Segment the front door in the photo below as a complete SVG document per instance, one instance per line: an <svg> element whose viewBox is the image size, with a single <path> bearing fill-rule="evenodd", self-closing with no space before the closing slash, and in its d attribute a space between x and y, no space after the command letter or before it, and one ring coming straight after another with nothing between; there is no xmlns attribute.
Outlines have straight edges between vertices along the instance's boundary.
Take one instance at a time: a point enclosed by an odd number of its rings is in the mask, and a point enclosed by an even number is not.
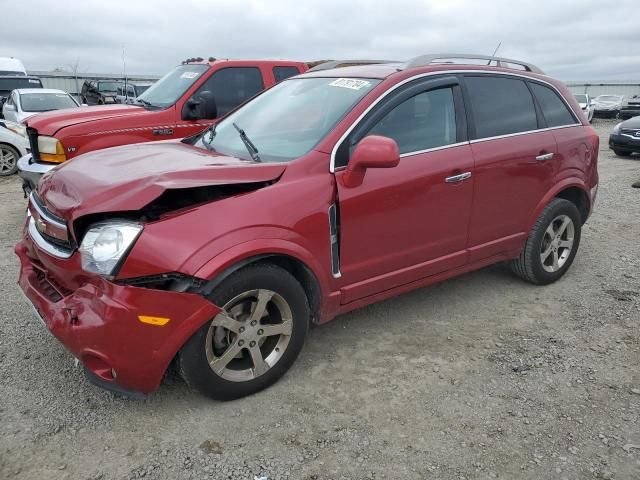
<svg viewBox="0 0 640 480"><path fill-rule="evenodd" d="M408 84L389 95L373 109L352 132L337 151L336 166L339 212L340 266L342 287L342 302L346 303L465 264L468 222L473 192L473 161L470 147L466 140L466 125L460 88L455 77L433 80L420 80ZM399 166L389 169L367 169L362 185L350 188L343 185L344 166L358 141L370 134L386 136L397 141L401 155Z"/></svg>

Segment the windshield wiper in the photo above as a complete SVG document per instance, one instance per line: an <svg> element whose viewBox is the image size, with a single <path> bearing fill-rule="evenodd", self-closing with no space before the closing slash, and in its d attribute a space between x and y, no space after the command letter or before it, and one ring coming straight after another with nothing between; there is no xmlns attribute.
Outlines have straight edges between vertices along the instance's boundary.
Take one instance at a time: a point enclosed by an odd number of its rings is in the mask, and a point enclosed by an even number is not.
<svg viewBox="0 0 640 480"><path fill-rule="evenodd" d="M262 162L258 154L258 150L248 137L243 129L241 128L235 123L231 123L238 132L240 137L248 151L253 161L258 162Z"/></svg>
<svg viewBox="0 0 640 480"><path fill-rule="evenodd" d="M143 99L137 98L136 101L141 103L145 105L146 106L153 108L157 108L157 106L148 101L147 101Z"/></svg>
<svg viewBox="0 0 640 480"><path fill-rule="evenodd" d="M214 148L210 146L212 142L216 135L216 129L217 123L213 123L207 130L206 129L202 137L202 142L209 151L214 151ZM207 137L208 135L208 141L207 139L206 141Z"/></svg>

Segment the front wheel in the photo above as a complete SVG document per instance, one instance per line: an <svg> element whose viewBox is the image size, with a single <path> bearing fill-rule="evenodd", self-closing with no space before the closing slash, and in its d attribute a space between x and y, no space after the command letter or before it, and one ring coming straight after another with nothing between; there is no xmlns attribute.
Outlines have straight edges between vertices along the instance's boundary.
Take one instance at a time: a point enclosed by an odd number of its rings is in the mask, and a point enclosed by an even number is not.
<svg viewBox="0 0 640 480"><path fill-rule="evenodd" d="M182 375L187 383L211 398L218 400L231 400L258 392L274 383L289 369L301 351L310 324L310 312L306 295L301 285L288 271L272 264L259 264L246 267L234 273L212 292L208 298L224 310L199 329L182 348L179 354L179 364Z"/></svg>
<svg viewBox="0 0 640 480"><path fill-rule="evenodd" d="M564 275L569 268L573 261L579 246L581 234L581 219L580 214L574 203L564 199L556 198L548 204L541 214L530 232L523 249L519 257L511 261L511 269L519 277L533 284L544 285L554 282Z"/></svg>
<svg viewBox="0 0 640 480"><path fill-rule="evenodd" d="M8 145L0 145L0 176L6 176L14 174L17 170L17 163L20 156L19 152L14 148Z"/></svg>

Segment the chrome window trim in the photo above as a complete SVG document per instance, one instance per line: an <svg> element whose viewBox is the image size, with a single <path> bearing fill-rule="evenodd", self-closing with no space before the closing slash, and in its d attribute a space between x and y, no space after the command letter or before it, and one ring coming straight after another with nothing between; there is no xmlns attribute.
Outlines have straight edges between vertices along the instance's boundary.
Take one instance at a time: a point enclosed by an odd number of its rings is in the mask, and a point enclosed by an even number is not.
<svg viewBox="0 0 640 480"><path fill-rule="evenodd" d="M460 146L467 145L471 142L465 141L463 142L459 142L440 146L422 150L408 152L400 154L400 158L410 157L415 155L437 151Z"/></svg>
<svg viewBox="0 0 640 480"><path fill-rule="evenodd" d="M552 88L569 108L571 112L576 120L580 119L571 105L567 104L561 92L551 83L539 78L512 72L504 72L488 70L479 70L458 69L454 70L449 70L421 73L408 78L394 85L381 94L347 129L335 144L331 151L330 164L330 173L335 173L336 169L335 164L335 158L339 147L346 138L369 112L388 95L405 84L418 79L438 75L473 73L496 75L500 75L508 77L519 77L526 80L535 81L545 84ZM465 143L476 143L478 142L537 132L584 125L578 121L578 123L556 127L551 127L543 129L539 129L492 137L484 137L480 139L475 139ZM400 156L408 156L424 152L408 152ZM442 147L447 148L458 144L453 144ZM337 167L341 169L345 167Z"/></svg>
<svg viewBox="0 0 640 480"><path fill-rule="evenodd" d="M37 246L47 253L58 258L67 259L71 257L74 251L60 248L56 246L51 244L45 240L35 226L35 222L34 218L30 215L29 220L28 233Z"/></svg>
<svg viewBox="0 0 640 480"><path fill-rule="evenodd" d="M64 230L67 231L67 225L58 221L58 220L52 217L49 213L44 210L39 206L37 201L34 200L34 191L30 195L30 203L37 211L40 216L46 218L47 222L51 223Z"/></svg>
<svg viewBox="0 0 640 480"><path fill-rule="evenodd" d="M550 127L539 129L502 135L490 137L485 137L478 139L471 140L469 143L473 144L493 140L511 137L517 136L534 133L563 129L568 128L572 128L578 126L582 126L581 122L576 124L566 125L555 127Z"/></svg>

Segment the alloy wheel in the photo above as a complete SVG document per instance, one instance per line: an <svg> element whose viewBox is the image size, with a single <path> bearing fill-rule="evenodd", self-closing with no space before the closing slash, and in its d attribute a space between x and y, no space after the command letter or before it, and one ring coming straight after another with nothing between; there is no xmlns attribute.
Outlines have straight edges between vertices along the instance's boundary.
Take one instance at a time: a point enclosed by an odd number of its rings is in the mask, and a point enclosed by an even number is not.
<svg viewBox="0 0 640 480"><path fill-rule="evenodd" d="M573 247L575 235L575 227L573 222L569 216L565 215L559 215L553 219L545 231L541 246L540 257L541 263L545 271L552 273L561 269L567 261L570 256Z"/></svg>
<svg viewBox="0 0 640 480"><path fill-rule="evenodd" d="M269 290L259 289L244 292L233 298L223 306L223 310L212 321L207 332L205 343L205 354L210 367L217 375L226 380L236 382L250 381L264 374L280 360L285 352L291 337L293 326L293 319L291 308L281 295Z"/></svg>
<svg viewBox="0 0 640 480"><path fill-rule="evenodd" d="M11 150L0 146L0 173L6 173L12 171L15 167L17 159L15 153Z"/></svg>

